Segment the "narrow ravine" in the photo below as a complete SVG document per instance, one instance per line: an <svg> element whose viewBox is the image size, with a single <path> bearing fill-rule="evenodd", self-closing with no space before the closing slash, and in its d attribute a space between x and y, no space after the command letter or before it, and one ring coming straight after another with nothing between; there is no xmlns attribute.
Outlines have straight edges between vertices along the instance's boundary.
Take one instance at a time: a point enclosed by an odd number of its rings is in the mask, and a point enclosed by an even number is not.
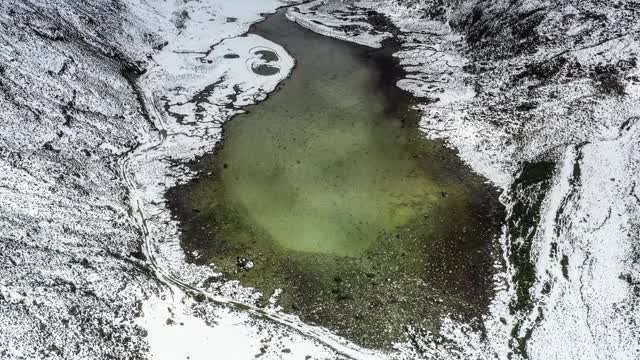
<svg viewBox="0 0 640 360"><path fill-rule="evenodd" d="M289 78L265 101L246 108L246 113L237 116L224 125L224 139L213 154L203 156L192 169L203 175L169 191L167 198L182 230L182 244L190 260L203 265L212 264L228 278L260 290L267 299L278 289L283 290L278 303L287 311L298 315L306 322L327 327L365 347L387 349L402 338L407 325L438 333L441 319L449 314L472 322L486 312L492 297L494 246L503 215L496 190L461 162L454 151L444 148L442 143L425 139L417 127L419 115L411 109L412 97L394 85L404 75L391 55L396 49L392 42L377 50L318 35L287 20L283 10L252 27L252 32L287 48L298 64ZM256 48L256 58L246 64L254 72L267 76L278 71L275 52Z"/></svg>

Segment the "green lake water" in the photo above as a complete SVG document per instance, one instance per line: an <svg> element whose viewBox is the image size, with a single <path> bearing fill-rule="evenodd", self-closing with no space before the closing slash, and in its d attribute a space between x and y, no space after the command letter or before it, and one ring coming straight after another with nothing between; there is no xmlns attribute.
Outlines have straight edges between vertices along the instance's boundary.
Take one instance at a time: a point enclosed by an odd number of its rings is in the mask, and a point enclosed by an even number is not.
<svg viewBox="0 0 640 360"><path fill-rule="evenodd" d="M453 151L444 148L441 142L425 139L417 127L418 114L411 110L411 97L394 86L401 74L392 57L393 47L376 50L318 35L289 22L281 12L254 26L252 31L285 47L297 61L296 69L267 100L250 107L224 125L224 139L212 154L202 157L194 167L203 175L168 192L170 205L183 230L182 244L191 260L203 264L213 263L226 277L261 290L267 299L276 288L284 289L279 302L285 310L299 315L305 321L325 326L367 347L388 348L393 341L402 339L404 325L413 325L436 332L443 314L451 313L471 320L482 314L490 300L494 241L503 216L496 191L461 162ZM273 74L268 65L278 62L267 49L262 56L271 62L258 70L266 76ZM255 267L243 270L243 258L251 261Z"/></svg>

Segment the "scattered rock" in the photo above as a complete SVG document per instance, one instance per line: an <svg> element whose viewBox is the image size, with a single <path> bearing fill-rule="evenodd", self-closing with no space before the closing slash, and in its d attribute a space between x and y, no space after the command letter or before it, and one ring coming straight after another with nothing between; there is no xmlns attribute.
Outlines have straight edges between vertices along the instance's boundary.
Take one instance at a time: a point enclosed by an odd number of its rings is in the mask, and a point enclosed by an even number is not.
<svg viewBox="0 0 640 360"><path fill-rule="evenodd" d="M236 261L236 265L239 271L246 271L251 269L254 267L254 263L250 260L246 258L237 257Z"/></svg>

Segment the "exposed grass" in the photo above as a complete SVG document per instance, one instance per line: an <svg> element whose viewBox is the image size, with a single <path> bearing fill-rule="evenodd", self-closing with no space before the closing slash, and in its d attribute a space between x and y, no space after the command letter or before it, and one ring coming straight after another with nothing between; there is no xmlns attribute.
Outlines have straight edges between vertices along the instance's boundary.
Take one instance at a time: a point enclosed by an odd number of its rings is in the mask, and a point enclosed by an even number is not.
<svg viewBox="0 0 640 360"><path fill-rule="evenodd" d="M525 163L522 172L513 185L511 191L515 202L513 206L512 213L508 220L508 230L510 247L509 252L509 259L516 269L513 278L516 288L516 296L510 305L510 311L514 313L530 307L530 299L529 290L533 286L536 277L534 264L531 258L531 246L537 230L537 225L540 218L540 209L556 164L549 162L539 162L537 163Z"/></svg>
<svg viewBox="0 0 640 360"><path fill-rule="evenodd" d="M568 279L568 268L569 260L567 255L563 255L560 264L561 264L563 276L567 279Z"/></svg>
<svg viewBox="0 0 640 360"><path fill-rule="evenodd" d="M510 311L513 314L530 311L532 307L530 291L536 279L535 265L531 257L531 250L540 218L540 210L548 189L555 167L555 163L549 162L538 162L536 163L525 163L521 172L511 188L511 195L514 200L512 212L507 221L508 228L509 258L514 268L513 280L516 294L509 305ZM514 340L514 350L526 357L526 342L531 335L532 329L528 329L523 337L518 336L521 325L519 321L512 330L512 336Z"/></svg>

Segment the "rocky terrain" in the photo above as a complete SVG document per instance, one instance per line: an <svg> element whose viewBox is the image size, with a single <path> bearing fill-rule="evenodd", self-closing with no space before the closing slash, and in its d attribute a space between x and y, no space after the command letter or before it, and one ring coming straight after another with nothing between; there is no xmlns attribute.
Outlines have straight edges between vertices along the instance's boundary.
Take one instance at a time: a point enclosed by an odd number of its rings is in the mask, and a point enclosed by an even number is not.
<svg viewBox="0 0 640 360"><path fill-rule="evenodd" d="M228 358L322 358L635 359L640 357L640 195L638 169L640 154L640 72L637 62L640 40L640 3L632 1L445 1L438 0L318 1L290 7L287 17L319 33L375 47L393 38L402 48L396 55L408 76L397 84L417 96L425 136L445 139L474 170L503 190L501 200L509 210L500 244L503 256L495 262L497 294L480 330L449 318L438 336L408 327L411 341L397 345L397 352L386 354L362 349L322 329L304 324L279 311L275 297L267 307L255 307L256 292L231 282L222 283L213 269L188 263L178 241L177 226L164 205L164 191L191 176L184 164L214 147L220 136L220 125L246 105L264 99L291 70L295 62L279 44L244 32L267 13L286 3L275 1L184 1L102 0L89 3L69 0L5 0L0 8L0 359L65 358L199 358L221 353ZM266 77L252 72L262 61L256 52L267 49L278 54L277 71Z"/></svg>

